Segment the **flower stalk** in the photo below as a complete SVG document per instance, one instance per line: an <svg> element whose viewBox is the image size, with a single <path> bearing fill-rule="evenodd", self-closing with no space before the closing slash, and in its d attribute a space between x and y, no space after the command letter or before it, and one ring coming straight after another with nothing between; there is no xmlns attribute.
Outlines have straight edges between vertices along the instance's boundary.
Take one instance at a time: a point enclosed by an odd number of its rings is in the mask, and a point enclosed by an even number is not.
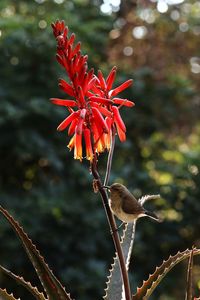
<svg viewBox="0 0 200 300"><path fill-rule="evenodd" d="M113 154L115 145L115 131L113 127L112 130L112 136L110 146L110 148L108 156L106 171L104 182L104 186L108 185L109 180L110 176L111 169L112 163Z"/></svg>
<svg viewBox="0 0 200 300"><path fill-rule="evenodd" d="M116 251L118 258L122 277L122 281L124 286L125 299L127 300L131 300L131 295L129 279L127 270L121 245L119 236L118 231L114 217L110 209L108 199L107 193L103 187L97 167L96 156L91 165L91 170L94 178L97 184L99 192L100 193L103 205L107 218L111 233ZM110 169L110 163L108 163L109 167L109 171ZM110 157L111 161L112 159L112 154ZM111 151L113 152L111 147Z"/></svg>

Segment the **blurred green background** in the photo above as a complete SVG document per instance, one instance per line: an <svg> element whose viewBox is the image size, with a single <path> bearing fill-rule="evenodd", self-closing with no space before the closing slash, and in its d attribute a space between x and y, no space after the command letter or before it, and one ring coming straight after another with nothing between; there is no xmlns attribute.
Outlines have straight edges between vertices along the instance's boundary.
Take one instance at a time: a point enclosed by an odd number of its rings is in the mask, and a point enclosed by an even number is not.
<svg viewBox="0 0 200 300"><path fill-rule="evenodd" d="M114 157L111 182L121 180L138 197L145 194L161 193L162 198L154 203L148 204L166 219L161 225L146 219L138 221L131 265L131 285L134 290L162 260L168 256L193 245L200 246L200 178L199 174L200 162L200 42L200 1L174 0L131 1L109 0L33 0L0 0L0 182L0 201L22 225L45 257L47 262L75 299L101 299L104 294L105 283L114 250L109 230L99 196L93 193L87 162L80 163L73 160L73 156L66 147L68 140L67 133L56 133L56 128L66 115L64 108L52 106L48 98L64 96L57 87L58 77L67 78L55 59L55 42L49 25L57 19L64 19L70 30L75 32L78 40L82 40L82 50L89 55L89 65L102 70L106 75L114 64L118 66L117 84L129 78L134 78L134 84L123 95L137 104L133 109L123 108L123 114L127 127L127 141L123 144L117 142ZM35 273L22 247L7 223L0 217L0 263L16 273L37 284ZM173 270L154 293L151 299L167 300L184 299L187 266L186 261ZM23 289L10 279L0 274L0 286L14 292L16 296L25 299L32 299ZM196 295L200 294L200 274L199 261L195 258L194 279ZM99 160L100 172L104 175L106 154L102 154Z"/></svg>

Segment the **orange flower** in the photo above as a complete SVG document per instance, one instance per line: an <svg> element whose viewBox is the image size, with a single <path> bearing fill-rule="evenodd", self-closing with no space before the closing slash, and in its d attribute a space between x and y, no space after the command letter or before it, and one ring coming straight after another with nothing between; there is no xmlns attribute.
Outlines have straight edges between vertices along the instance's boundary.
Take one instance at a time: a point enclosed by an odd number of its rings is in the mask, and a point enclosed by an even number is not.
<svg viewBox="0 0 200 300"><path fill-rule="evenodd" d="M94 160L93 159L93 155L94 157L93 153L91 141L91 134L90 130L86 128L84 131L85 144L86 148L86 159L90 161Z"/></svg>

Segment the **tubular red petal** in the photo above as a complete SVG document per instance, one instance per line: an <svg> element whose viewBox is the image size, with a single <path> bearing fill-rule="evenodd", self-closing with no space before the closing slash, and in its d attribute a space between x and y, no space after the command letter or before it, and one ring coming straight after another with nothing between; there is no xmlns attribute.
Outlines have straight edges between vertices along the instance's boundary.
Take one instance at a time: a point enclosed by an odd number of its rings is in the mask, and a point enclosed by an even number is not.
<svg viewBox="0 0 200 300"><path fill-rule="evenodd" d="M82 134L84 119L85 121L86 109L82 109L80 113L78 123L76 127L76 133L78 134Z"/></svg>
<svg viewBox="0 0 200 300"><path fill-rule="evenodd" d="M103 98L104 98L104 92L94 84L91 88L92 91L97 95Z"/></svg>
<svg viewBox="0 0 200 300"><path fill-rule="evenodd" d="M108 128L106 123L104 119L99 111L96 107L92 107L93 117L94 115L94 120L97 126L101 126L103 130L104 133L108 133Z"/></svg>
<svg viewBox="0 0 200 300"><path fill-rule="evenodd" d="M81 47L81 43L79 41L73 50L72 53L72 57L73 57L79 52Z"/></svg>
<svg viewBox="0 0 200 300"><path fill-rule="evenodd" d="M66 146L68 147L70 151L74 148L75 136L75 134L70 140L69 144Z"/></svg>
<svg viewBox="0 0 200 300"><path fill-rule="evenodd" d="M110 132L112 125L113 121L111 117L109 116L107 117L106 117L105 121L109 130L109 132Z"/></svg>
<svg viewBox="0 0 200 300"><path fill-rule="evenodd" d="M76 69L78 62L80 58L80 52L79 52L74 56L72 62L73 60L73 68L75 72L76 70Z"/></svg>
<svg viewBox="0 0 200 300"><path fill-rule="evenodd" d="M80 106L83 107L85 106L86 102L85 101L85 97L82 89L79 85L78 87L78 91L79 97Z"/></svg>
<svg viewBox="0 0 200 300"><path fill-rule="evenodd" d="M112 118L110 117L112 117L112 113L107 109L104 107L99 105L98 103L94 102L89 102L89 103L92 107L96 107L104 116Z"/></svg>
<svg viewBox="0 0 200 300"><path fill-rule="evenodd" d="M80 159L78 160L82 161L82 134L79 134L75 133L74 149L74 159Z"/></svg>
<svg viewBox="0 0 200 300"><path fill-rule="evenodd" d="M88 83L88 76L87 71L84 75L83 81L82 82L82 86L83 92L85 95L85 91Z"/></svg>
<svg viewBox="0 0 200 300"><path fill-rule="evenodd" d="M111 117L106 117L105 121L109 130L108 134L105 134L104 138L106 147L108 150L110 149L112 136L112 125L113 121Z"/></svg>
<svg viewBox="0 0 200 300"><path fill-rule="evenodd" d="M111 145L111 133L107 133L109 134L104 134L104 141L105 147L108 151L110 149Z"/></svg>
<svg viewBox="0 0 200 300"><path fill-rule="evenodd" d="M102 125L99 123L101 122L99 122L95 119L93 119L94 128L95 126L96 128L96 133L97 133L95 137L96 137L96 140L98 140L103 133L104 132L103 129Z"/></svg>
<svg viewBox="0 0 200 300"><path fill-rule="evenodd" d="M63 37L66 39L68 32L68 27L66 26L63 31Z"/></svg>
<svg viewBox="0 0 200 300"><path fill-rule="evenodd" d="M65 56L63 54L64 50L60 49L57 47L57 54L61 56L61 57Z"/></svg>
<svg viewBox="0 0 200 300"><path fill-rule="evenodd" d="M65 25L64 21L56 21L56 22L51 24L53 31L55 37L56 37L61 34L64 33L65 29L67 29L67 27L65 27Z"/></svg>
<svg viewBox="0 0 200 300"><path fill-rule="evenodd" d="M72 46L70 45L69 44L67 50L69 51L67 53L68 61L71 61L72 57Z"/></svg>
<svg viewBox="0 0 200 300"><path fill-rule="evenodd" d="M126 132L126 127L123 121L119 112L119 109L115 106L113 106L112 109L114 116L114 120L117 126L118 124L119 126L122 130L122 131Z"/></svg>
<svg viewBox="0 0 200 300"><path fill-rule="evenodd" d="M75 34L73 33L72 33L69 39L68 44L71 45L74 43L75 38Z"/></svg>
<svg viewBox="0 0 200 300"><path fill-rule="evenodd" d="M77 118L73 120L70 125L68 130L68 134L69 136L73 134L74 134L76 126L77 126L78 120Z"/></svg>
<svg viewBox="0 0 200 300"><path fill-rule="evenodd" d="M135 103L126 99L116 98L114 98L112 99L115 104L120 104L122 106L132 107L136 104Z"/></svg>
<svg viewBox="0 0 200 300"><path fill-rule="evenodd" d="M109 99L101 97L93 96L92 97L91 96L89 100L92 101L94 101L99 103L108 104L113 104L113 101Z"/></svg>
<svg viewBox="0 0 200 300"><path fill-rule="evenodd" d="M67 70L68 70L68 66L67 61L65 57L63 57L57 53L56 56L56 58L59 64L60 64Z"/></svg>
<svg viewBox="0 0 200 300"><path fill-rule="evenodd" d="M83 125L84 121L83 119L79 119L77 124L75 132L77 133L75 134L80 134L78 135L82 134L83 129Z"/></svg>
<svg viewBox="0 0 200 300"><path fill-rule="evenodd" d="M77 86L79 85L78 78L78 73L77 72L72 76L73 84L75 87L79 87ZM77 89L78 89L79 88L77 88Z"/></svg>
<svg viewBox="0 0 200 300"><path fill-rule="evenodd" d="M74 100L68 99L70 100L66 99L52 98L49 100L54 104L62 106L67 106L68 108L68 106L72 107L77 106L77 104Z"/></svg>
<svg viewBox="0 0 200 300"><path fill-rule="evenodd" d="M101 70L98 70L98 78L102 89L105 90L106 88L106 83L102 73Z"/></svg>
<svg viewBox="0 0 200 300"><path fill-rule="evenodd" d="M95 143L98 139L101 134L100 132L99 134L99 131L95 123L93 122L92 121L91 127L92 135L94 142ZM102 128L101 131L102 133Z"/></svg>
<svg viewBox="0 0 200 300"><path fill-rule="evenodd" d="M95 144L95 150L97 153L101 153L105 151L104 150L106 149L106 147L104 139L104 135L106 134L103 134L97 141Z"/></svg>
<svg viewBox="0 0 200 300"><path fill-rule="evenodd" d="M83 83L84 77L86 73L88 67L86 62L85 64L84 62L84 64L80 70L79 69L79 73L78 80L79 78L79 83L82 87Z"/></svg>
<svg viewBox="0 0 200 300"><path fill-rule="evenodd" d="M87 90L91 89L94 85L96 82L96 77L94 77L88 82L87 89Z"/></svg>
<svg viewBox="0 0 200 300"><path fill-rule="evenodd" d="M78 113L77 115L77 112L74 112L68 116L57 128L58 131L61 131L65 129L72 121L73 120L77 117Z"/></svg>
<svg viewBox="0 0 200 300"><path fill-rule="evenodd" d="M116 73L116 69L118 68L114 67L113 67L106 80L107 87L107 91L109 91L112 87L115 77Z"/></svg>
<svg viewBox="0 0 200 300"><path fill-rule="evenodd" d="M88 55L85 55L83 58L84 64L88 59Z"/></svg>
<svg viewBox="0 0 200 300"><path fill-rule="evenodd" d="M87 73L86 74L87 68L87 63L85 63L82 67L79 72L78 81L79 79L79 83L82 87L84 85L84 81Z"/></svg>
<svg viewBox="0 0 200 300"><path fill-rule="evenodd" d="M79 59L77 63L76 70L74 71L78 72L79 72L79 71L81 68L84 62L82 61L84 61L84 57L81 55L79 58Z"/></svg>
<svg viewBox="0 0 200 300"><path fill-rule="evenodd" d="M56 58L58 62L59 63L63 66L64 66L63 63L63 57L62 57L58 54L56 54Z"/></svg>
<svg viewBox="0 0 200 300"><path fill-rule="evenodd" d="M118 135L121 142L124 142L126 139L126 134L125 133L118 124L118 123L115 122L115 123L117 130Z"/></svg>
<svg viewBox="0 0 200 300"><path fill-rule="evenodd" d="M62 79L60 79L59 82L59 86L62 90L68 94L73 97L75 97L74 90L72 86L64 80Z"/></svg>
<svg viewBox="0 0 200 300"><path fill-rule="evenodd" d="M91 68L88 72L88 81L92 80L94 77L94 68Z"/></svg>
<svg viewBox="0 0 200 300"><path fill-rule="evenodd" d="M92 161L94 156L93 153L91 141L91 134L89 129L87 127L84 131L85 146L86 150L86 156L87 160Z"/></svg>
<svg viewBox="0 0 200 300"><path fill-rule="evenodd" d="M86 64L87 66L87 61L88 57L86 54L85 56L81 56L78 63L77 68L77 70L75 71L79 72L80 72L80 71L84 64L85 65Z"/></svg>
<svg viewBox="0 0 200 300"><path fill-rule="evenodd" d="M58 37L57 35L56 41L57 39L57 44L58 48L64 50L66 45L66 41L63 35L59 35Z"/></svg>
<svg viewBox="0 0 200 300"><path fill-rule="evenodd" d="M70 79L73 80L74 71L73 64L73 59L69 59L71 60L68 60L69 68L69 73L68 71Z"/></svg>
<svg viewBox="0 0 200 300"><path fill-rule="evenodd" d="M88 98L94 96L94 94L92 92L88 91L87 90L86 95Z"/></svg>
<svg viewBox="0 0 200 300"><path fill-rule="evenodd" d="M82 86L84 93L88 90L89 90L91 86L95 83L96 79L95 81L95 76L93 75L94 71L94 69L91 69L87 72L89 73L85 73Z"/></svg>
<svg viewBox="0 0 200 300"><path fill-rule="evenodd" d="M113 97L120 93L121 92L125 89L127 88L132 84L133 80L131 79L128 80L116 88L110 91L109 95L111 98L111 96Z"/></svg>
<svg viewBox="0 0 200 300"><path fill-rule="evenodd" d="M60 30L63 31L65 27L65 23L63 19L61 22L60 20Z"/></svg>

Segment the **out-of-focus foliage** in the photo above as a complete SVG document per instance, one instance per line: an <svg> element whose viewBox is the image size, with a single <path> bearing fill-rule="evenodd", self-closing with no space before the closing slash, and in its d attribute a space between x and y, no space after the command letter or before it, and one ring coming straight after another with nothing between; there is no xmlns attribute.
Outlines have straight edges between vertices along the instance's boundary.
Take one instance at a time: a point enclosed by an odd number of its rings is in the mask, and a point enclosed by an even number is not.
<svg viewBox="0 0 200 300"><path fill-rule="evenodd" d="M199 246L200 208L199 176L200 156L199 87L200 63L199 59L200 11L199 1L185 1L178 5L169 5L166 13L160 13L156 6L156 2L139 1L138 6L132 1L123 1L119 11L117 6L113 6L114 14L104 14L106 6L98 1L82 0L26 1L0 0L0 136L0 183L1 201L23 225L62 282L69 284L72 297L79 299L96 299L101 297L108 266L114 251L100 199L92 193L91 180L87 163L80 164L72 159L72 155L66 148L67 143L65 134L56 132L57 125L66 115L62 108L53 107L47 99L58 96L57 78L65 76L54 58L55 52L55 44L49 24L58 18L63 19L69 24L70 30L77 33L77 40L82 40L82 48L89 56L90 65L107 71L115 63L120 69L119 82L131 77L135 81L133 88L126 92L126 97L135 100L136 107L129 111L124 108L124 118L128 126L126 143L116 145L113 165L112 180L122 180L138 197L144 194L161 192L162 198L154 203L165 219L162 224L156 224L148 220L140 220L137 225L132 268L134 275L131 279L134 288L165 258L194 244ZM1 264L32 281L37 281L19 244L2 219L0 228L1 250ZM183 266L173 271L156 292L156 299L183 299L186 275ZM1 286L10 286L10 291L14 290L15 283L1 275ZM15 286L17 295L26 298L26 292ZM103 156L99 161L103 175L104 167ZM195 275L199 281L200 271L196 265Z"/></svg>

